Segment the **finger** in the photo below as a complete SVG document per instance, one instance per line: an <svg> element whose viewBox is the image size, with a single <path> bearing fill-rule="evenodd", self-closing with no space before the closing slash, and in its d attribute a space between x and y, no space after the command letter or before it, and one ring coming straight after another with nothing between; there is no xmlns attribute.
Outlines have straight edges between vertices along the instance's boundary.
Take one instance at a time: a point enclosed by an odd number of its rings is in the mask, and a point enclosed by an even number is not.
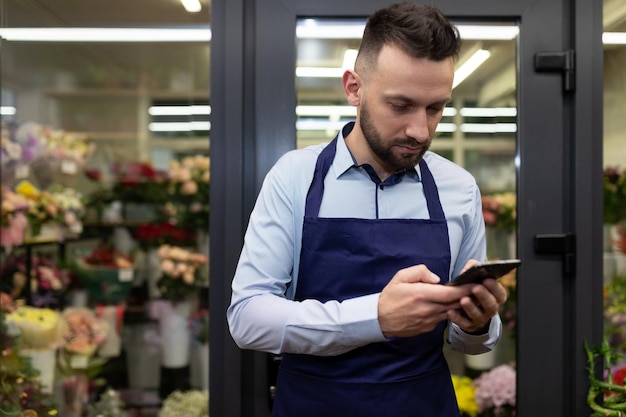
<svg viewBox="0 0 626 417"><path fill-rule="evenodd" d="M397 281L409 283L419 282L430 283L435 284L440 282L440 278L435 274L430 271L425 265L421 264L422 265L415 265L401 270L397 272L393 279Z"/></svg>
<svg viewBox="0 0 626 417"><path fill-rule="evenodd" d="M483 285L495 298L498 304L501 305L505 303L508 298L508 293L506 289L496 280L492 279L488 279L483 281Z"/></svg>
<svg viewBox="0 0 626 417"><path fill-rule="evenodd" d="M462 273L464 272L473 266L478 264L480 263L479 261L474 259L471 259L467 261L460 273Z"/></svg>

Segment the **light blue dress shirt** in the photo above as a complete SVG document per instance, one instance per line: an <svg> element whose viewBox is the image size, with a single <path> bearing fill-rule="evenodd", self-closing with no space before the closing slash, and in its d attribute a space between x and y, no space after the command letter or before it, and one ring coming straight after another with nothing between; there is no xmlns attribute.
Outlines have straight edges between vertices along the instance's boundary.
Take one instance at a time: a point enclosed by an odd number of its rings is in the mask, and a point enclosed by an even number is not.
<svg viewBox="0 0 626 417"><path fill-rule="evenodd" d="M298 275L305 201L318 156L326 143L286 153L267 174L251 215L243 247L232 284L232 298L227 313L231 334L239 347L275 353L302 353L318 355L337 355L369 343L385 341L377 319L377 306L380 293L349 299L342 302L330 301L323 303L315 300L293 301ZM419 174L419 167L407 173L399 183L391 186L377 187L364 169L356 166L340 131L338 138L336 156L324 182L325 189L319 217L390 218L429 218ZM469 259L486 260L486 251L484 221L482 215L480 192L474 179L466 170L430 151L423 155L434 177L448 225L451 254L450 278L456 276ZM448 337L452 349L471 354L482 353L491 350L501 335L501 320L498 315L491 320L488 333L484 335L469 335L450 322Z"/></svg>

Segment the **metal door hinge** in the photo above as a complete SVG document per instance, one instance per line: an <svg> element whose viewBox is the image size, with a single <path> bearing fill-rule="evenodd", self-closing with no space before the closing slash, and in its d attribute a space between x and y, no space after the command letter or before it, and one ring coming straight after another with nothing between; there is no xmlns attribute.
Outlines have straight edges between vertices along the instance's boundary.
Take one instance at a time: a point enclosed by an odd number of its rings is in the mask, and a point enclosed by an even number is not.
<svg viewBox="0 0 626 417"><path fill-rule="evenodd" d="M576 259L576 236L572 233L563 233L561 234L542 234L534 236L534 249L536 254L557 255L562 255L563 259L563 273L567 275L573 275L575 271Z"/></svg>
<svg viewBox="0 0 626 417"><path fill-rule="evenodd" d="M539 52L535 54L535 70L538 72L562 72L563 76L563 87L564 91L575 91L575 50L566 50L568 51L548 52Z"/></svg>

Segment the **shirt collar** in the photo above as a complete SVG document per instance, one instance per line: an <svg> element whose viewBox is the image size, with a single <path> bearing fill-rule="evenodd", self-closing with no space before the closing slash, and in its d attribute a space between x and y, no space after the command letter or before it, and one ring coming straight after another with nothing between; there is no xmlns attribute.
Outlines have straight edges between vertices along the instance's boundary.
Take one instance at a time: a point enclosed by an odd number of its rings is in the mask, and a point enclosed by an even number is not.
<svg viewBox="0 0 626 417"><path fill-rule="evenodd" d="M341 129L337 136L336 154L332 166L333 174L337 179L353 167L357 167L356 161L345 143L345 138L353 129L355 122L349 122ZM413 169L406 172L406 177L411 178L418 182L420 181L419 166L417 166Z"/></svg>

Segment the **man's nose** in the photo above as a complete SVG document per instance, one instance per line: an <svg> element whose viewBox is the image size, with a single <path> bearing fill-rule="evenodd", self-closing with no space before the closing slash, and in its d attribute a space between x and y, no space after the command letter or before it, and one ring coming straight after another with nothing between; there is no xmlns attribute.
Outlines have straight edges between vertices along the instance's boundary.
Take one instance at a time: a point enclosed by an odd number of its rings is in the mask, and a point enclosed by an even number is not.
<svg viewBox="0 0 626 417"><path fill-rule="evenodd" d="M413 113L410 118L405 132L407 136L412 138L421 143L427 142L429 139L429 135L428 118L426 110L422 110L420 109Z"/></svg>

